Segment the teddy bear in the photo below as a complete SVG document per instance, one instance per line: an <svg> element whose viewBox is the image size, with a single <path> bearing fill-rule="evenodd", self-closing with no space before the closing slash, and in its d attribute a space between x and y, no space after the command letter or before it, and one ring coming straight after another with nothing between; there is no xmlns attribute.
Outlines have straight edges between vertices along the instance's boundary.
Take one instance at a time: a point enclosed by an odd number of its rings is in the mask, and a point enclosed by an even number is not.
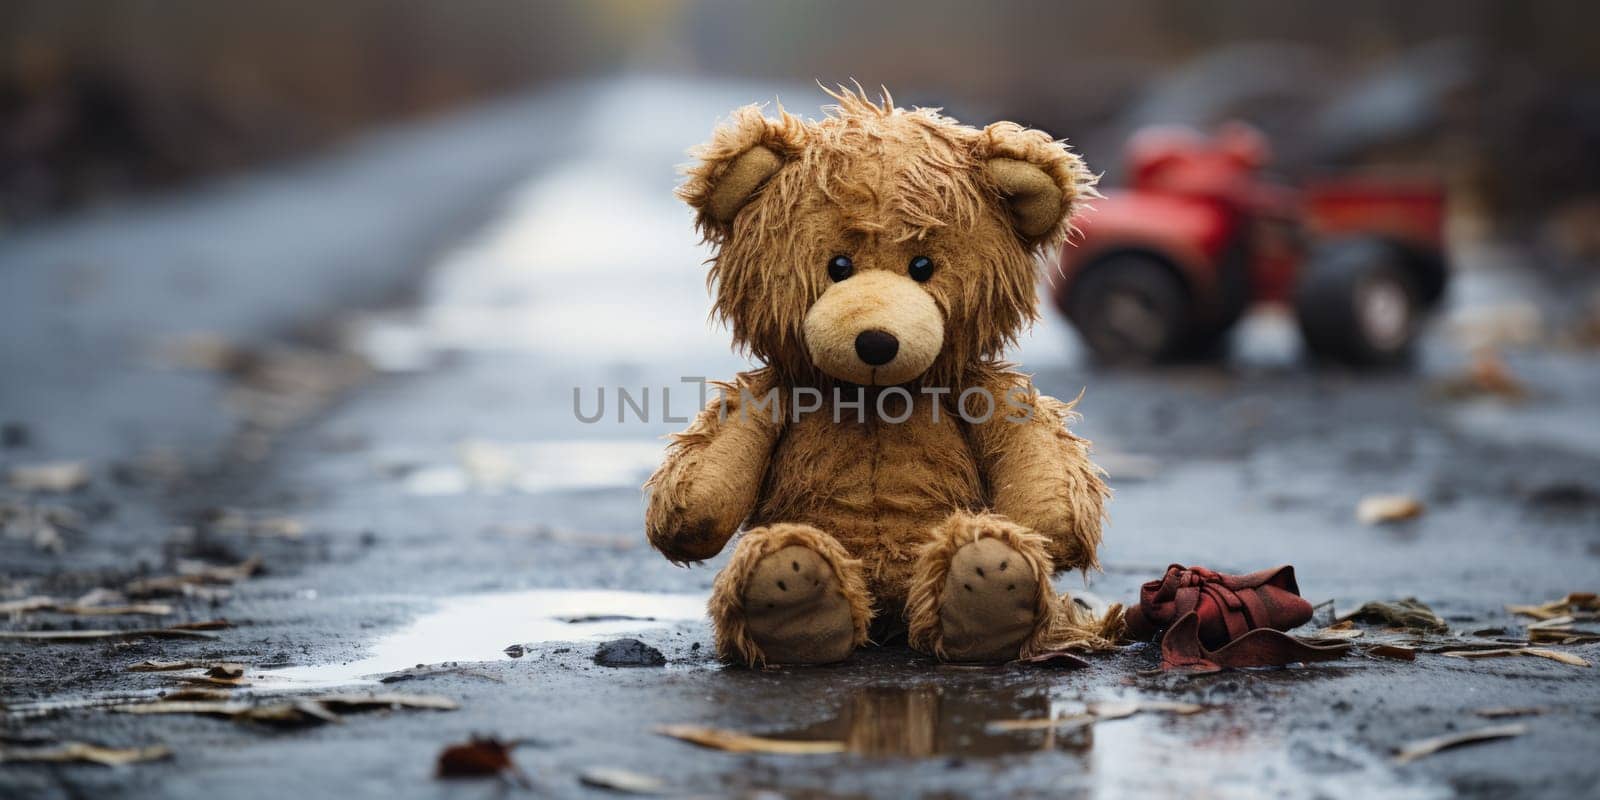
<svg viewBox="0 0 1600 800"><path fill-rule="evenodd" d="M669 445L664 460L647 482L646 529L651 546L679 565L713 558L738 533L733 553L714 581L708 609L720 658L753 666L840 662L864 644L903 637L913 649L951 662L996 662L1033 656L1064 646L1107 648L1117 639L1120 612L1095 615L1051 587L1056 572L1096 568L1107 487L1085 440L1069 431L1074 405L1041 394L1001 356L1036 317L1038 257L1066 239L1072 216L1093 193L1094 178L1079 157L1050 135L1005 121L974 129L929 108L897 108L886 90L877 100L841 86L821 119L799 119L779 106L770 118L756 105L739 109L697 149L679 190L712 254L708 264L715 316L759 367L718 385L718 394Z"/></svg>

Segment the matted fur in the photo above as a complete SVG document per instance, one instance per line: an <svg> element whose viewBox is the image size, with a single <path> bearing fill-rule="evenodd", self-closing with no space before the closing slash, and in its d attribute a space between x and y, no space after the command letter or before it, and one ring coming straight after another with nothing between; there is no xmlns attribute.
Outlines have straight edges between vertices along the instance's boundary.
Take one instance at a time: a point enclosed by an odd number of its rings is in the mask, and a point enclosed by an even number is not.
<svg viewBox="0 0 1600 800"><path fill-rule="evenodd" d="M1017 657L1023 658L1062 648L1105 650L1114 648L1122 630L1122 608L1116 604L1100 617L1078 607L1067 594L1056 595L1049 580L1054 570L1047 549L1049 540L995 513L956 513L934 530L919 554L906 604L909 645L919 650L945 659L941 614L950 563L960 549L983 538L995 538L1017 553L1036 578L1035 621L1031 634L1023 641Z"/></svg>
<svg viewBox="0 0 1600 800"><path fill-rule="evenodd" d="M994 397L1005 397L1009 391L1020 393L1033 412L1026 422L1014 423L1003 420L975 427L974 439L982 461L988 463L994 511L1048 538L1050 554L1058 570L1099 569L1098 548L1101 543L1104 505L1112 494L1104 481L1105 473L1090 460L1090 443L1070 431L1069 425L1081 418L1074 410L1077 399L1067 403L1039 393L1024 374L1007 369L990 369L975 378L977 385L985 386ZM1040 447L1041 439L1051 444Z"/></svg>
<svg viewBox="0 0 1600 800"><path fill-rule="evenodd" d="M1092 651L1108 651L1117 649L1125 631L1125 619L1123 605L1116 603L1110 604L1104 611L1098 614L1077 604L1067 592L1057 598L1056 610L1050 629L1043 640L1038 644L1036 653L1065 649L1074 649Z"/></svg>
<svg viewBox="0 0 1600 800"><path fill-rule="evenodd" d="M781 424L773 422L771 415L744 408L743 395L759 399L774 385L768 372L760 370L740 375L734 382L711 382L720 395L710 400L688 429L672 436L663 464L643 485L649 496L645 518L647 538L653 546L677 565L714 557L751 514L771 450L781 431ZM778 397L779 414L784 413L783 398Z"/></svg>
<svg viewBox="0 0 1600 800"><path fill-rule="evenodd" d="M792 545L804 546L821 556L834 570L842 593L850 605L852 621L855 628L852 645L858 647L867 642L868 625L872 616L872 601L862 576L861 562L855 559L834 539L813 526L798 524L778 524L749 530L742 536L729 562L716 577L708 604L708 611L715 633L715 647L720 658L754 667L765 663L765 656L747 631L744 608L744 597L750 574L763 557Z"/></svg>
<svg viewBox="0 0 1600 800"><path fill-rule="evenodd" d="M857 257L857 269L902 269L911 256L927 255L941 266L927 286L946 319L944 353L923 378L924 383L948 386L971 364L997 358L1036 317L1036 258L1066 238L1082 201L1093 196L1095 178L1077 156L1047 134L1004 121L976 130L928 108L897 109L886 92L876 104L861 93L840 87L822 120L804 120L778 108L774 117L764 117L757 105L741 108L698 149L677 194L697 210L697 227L716 249L707 279L715 294L714 316L730 326L736 345L766 363L789 384L826 385L832 381L811 365L800 328L804 314L830 284L825 265L837 254L885 253L883 263ZM983 165L995 157L1024 161L1041 169L1061 189L1063 214L1043 236L1025 237L1013 227L1006 204ZM709 212L717 180L740 155L760 144L787 160L728 225Z"/></svg>

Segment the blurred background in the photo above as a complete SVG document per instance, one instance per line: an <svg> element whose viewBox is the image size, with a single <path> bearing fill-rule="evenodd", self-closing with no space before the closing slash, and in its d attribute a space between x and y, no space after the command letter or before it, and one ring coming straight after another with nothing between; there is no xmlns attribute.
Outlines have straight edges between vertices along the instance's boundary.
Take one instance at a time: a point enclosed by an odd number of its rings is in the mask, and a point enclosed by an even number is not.
<svg viewBox="0 0 1600 800"><path fill-rule="evenodd" d="M1247 119L1267 132L1286 171L1376 163L1426 166L1448 180L1457 206L1476 226L1543 246L1563 265L1600 254L1600 55L1591 38L1600 13L1592 3L1495 0L1309 3L1140 0L1119 3L1025 2L746 3L732 0L495 1L355 0L346 3L179 0L13 0L0 9L0 223L6 226L319 149L366 130L562 83L640 74L691 81L737 79L804 87L816 80L888 85L902 103L944 106L961 119L1012 118L1067 136L1102 170L1117 178L1121 144L1132 129L1151 122L1211 123L1230 118Z"/></svg>

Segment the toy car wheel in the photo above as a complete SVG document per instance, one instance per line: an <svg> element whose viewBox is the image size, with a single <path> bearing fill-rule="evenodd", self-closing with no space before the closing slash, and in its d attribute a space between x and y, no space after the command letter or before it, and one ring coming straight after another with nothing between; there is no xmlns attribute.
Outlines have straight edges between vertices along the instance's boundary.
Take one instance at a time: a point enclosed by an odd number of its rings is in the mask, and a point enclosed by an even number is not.
<svg viewBox="0 0 1600 800"><path fill-rule="evenodd" d="M1398 252L1382 241L1357 240L1330 244L1318 250L1310 259L1308 271L1297 292L1296 308L1305 342L1315 356L1358 366L1392 366L1408 360L1416 335L1418 313L1417 294Z"/></svg>
<svg viewBox="0 0 1600 800"><path fill-rule="evenodd" d="M1089 267L1079 279L1071 294L1068 314L1097 360L1108 364L1131 365L1149 364L1173 358L1179 349L1188 319L1186 294L1180 282L1167 267L1151 257L1135 254L1124 254L1109 257Z"/></svg>

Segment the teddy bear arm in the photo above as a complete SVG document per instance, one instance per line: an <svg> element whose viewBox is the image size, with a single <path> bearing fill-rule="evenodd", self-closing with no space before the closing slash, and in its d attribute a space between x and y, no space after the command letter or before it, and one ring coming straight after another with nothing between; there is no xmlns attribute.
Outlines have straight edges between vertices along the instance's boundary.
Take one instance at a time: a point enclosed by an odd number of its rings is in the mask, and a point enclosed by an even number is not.
<svg viewBox="0 0 1600 800"><path fill-rule="evenodd" d="M646 531L651 545L677 564L713 558L752 513L780 428L769 408L746 408L741 399L755 387L749 376L743 376L732 384L720 384L724 397L711 401L686 430L674 436L663 462L646 483L649 499L646 514Z"/></svg>
<svg viewBox="0 0 1600 800"><path fill-rule="evenodd" d="M1110 494L1099 469L1089 459L1089 442L1071 432L1066 425L1075 417L1069 404L1035 393L1030 385L1023 394L1013 391L1030 413L999 414L978 429L982 468L991 494L990 506L997 513L1046 537L1055 570L1097 568L1104 502Z"/></svg>

